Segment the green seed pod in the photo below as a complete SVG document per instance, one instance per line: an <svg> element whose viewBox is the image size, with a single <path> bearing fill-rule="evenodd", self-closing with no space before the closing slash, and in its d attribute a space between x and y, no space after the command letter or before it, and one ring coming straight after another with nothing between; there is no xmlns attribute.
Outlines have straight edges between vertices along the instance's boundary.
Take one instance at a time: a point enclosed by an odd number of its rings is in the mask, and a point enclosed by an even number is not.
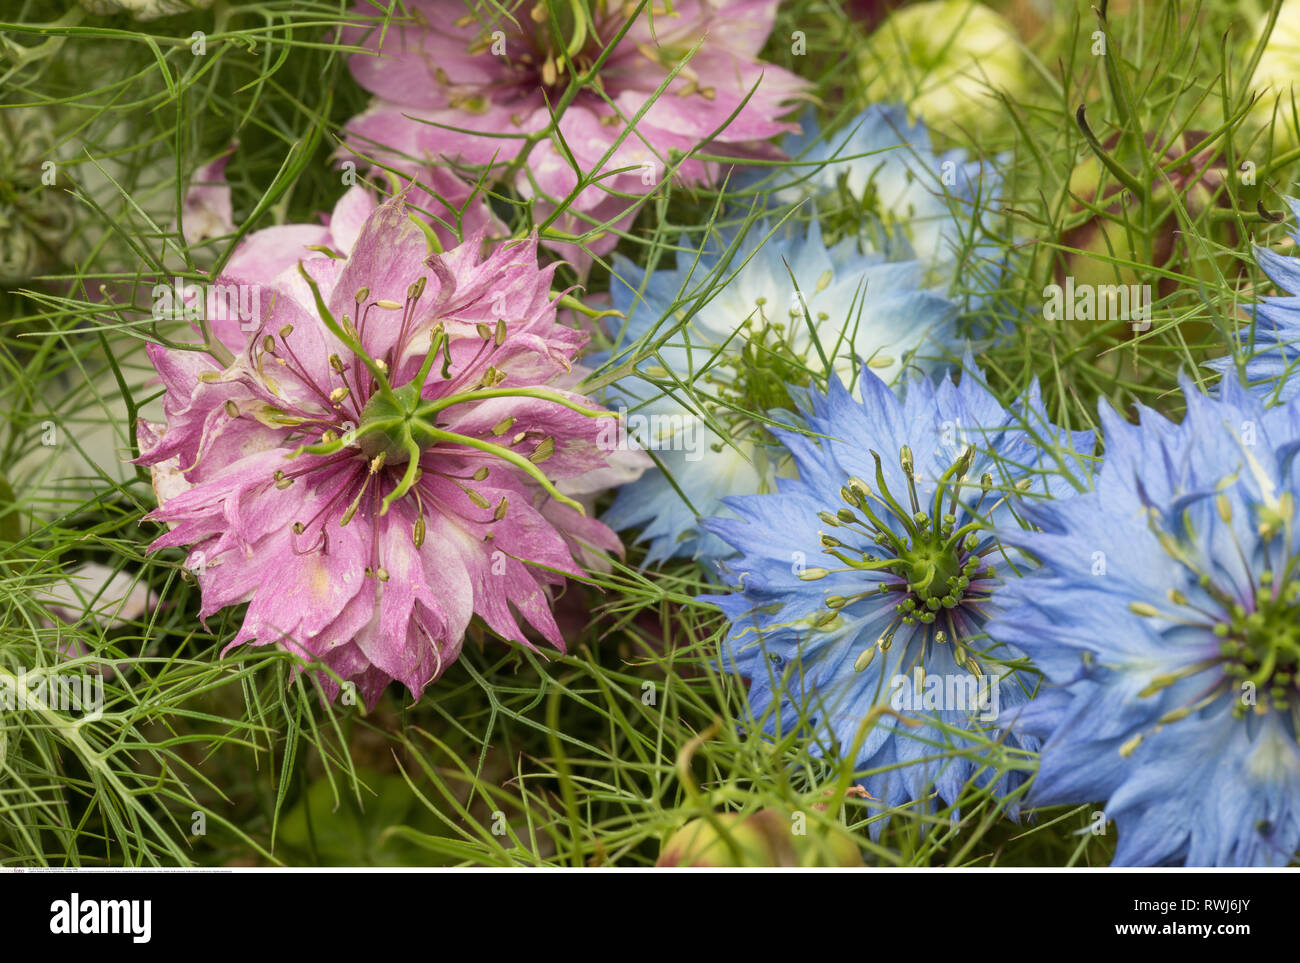
<svg viewBox="0 0 1300 963"><path fill-rule="evenodd" d="M860 851L849 832L838 828L830 828L800 812L786 814L768 807L746 816L735 813L720 813L714 817L730 841L708 819L693 819L670 836L663 846L656 866L719 867L803 867L825 866L858 867L863 866Z"/></svg>
<svg viewBox="0 0 1300 963"><path fill-rule="evenodd" d="M1224 207L1229 201L1224 186L1228 175L1222 157L1215 158L1215 148L1197 149L1208 136L1205 131L1185 130L1162 146L1157 134L1146 134L1144 149L1157 155L1164 174L1157 172L1151 184L1147 212L1142 211L1140 200L1123 188L1098 157L1090 154L1075 167L1067 187L1067 225L1060 237L1060 244L1079 252L1060 254L1055 279L1064 288L1061 312L1083 324L1103 323L1102 312L1118 314L1121 296L1132 292L1111 289L1136 285L1153 282L1145 267L1164 267L1176 258L1180 271L1213 275L1213 265L1196 266L1201 260L1183 237L1178 208L1184 208L1188 217L1195 220L1213 206ZM1137 150L1125 150L1118 132L1101 142L1102 149L1128 172L1142 170ZM1177 284L1168 278L1155 281L1152 297L1169 295ZM1223 221L1220 242L1231 248L1237 243L1231 222ZM1149 252L1142 226L1149 216L1154 225ZM1103 213L1090 215L1087 205L1103 208ZM1134 268L1108 259L1132 262Z"/></svg>
<svg viewBox="0 0 1300 963"><path fill-rule="evenodd" d="M863 97L867 103L904 100L912 117L939 118L950 128L970 131L976 135L991 134L1005 121L988 90L1005 91L1014 101L1028 92L1029 75L1017 33L1006 19L983 4L969 0L933 0L904 6L890 14L864 45L858 56L858 69L865 88Z"/></svg>

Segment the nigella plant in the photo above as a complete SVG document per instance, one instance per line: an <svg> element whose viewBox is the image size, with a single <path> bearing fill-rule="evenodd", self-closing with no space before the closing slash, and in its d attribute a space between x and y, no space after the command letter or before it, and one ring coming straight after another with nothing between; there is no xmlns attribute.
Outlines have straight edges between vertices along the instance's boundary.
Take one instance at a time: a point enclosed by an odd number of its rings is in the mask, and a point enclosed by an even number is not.
<svg viewBox="0 0 1300 963"><path fill-rule="evenodd" d="M826 394L815 393L806 432L777 431L793 458L799 477L779 480L776 492L725 499L736 517L705 520L704 526L739 553L721 564L730 594L707 597L729 617L723 661L749 682L749 706L754 722L775 737L802 734L819 754L848 758L866 791L883 806L900 806L932 795L954 806L972 778L1005 794L1022 778L1011 766L1001 775L978 759L967 734L992 727L1001 707L1024 703L1032 684L1021 672L1023 657L987 624L1027 560L1002 548L995 529L1013 522L1022 503L1043 496L1068 501L1086 472L1091 433L1063 431L1049 423L1035 388L1009 411L982 385L968 355L960 381L919 378L905 384L900 398L868 369L862 373L860 402L835 379ZM1012 737L1005 745L1030 749Z"/></svg>
<svg viewBox="0 0 1300 963"><path fill-rule="evenodd" d="M349 61L355 79L377 97L371 108L348 123L346 141L361 154L439 160L462 165L500 165L523 195L539 199L538 221L560 202L569 202L562 228L579 234L605 222L626 225L634 202L664 180L676 152L686 156L705 143L716 156L771 156L766 139L798 128L779 119L791 99L807 90L806 81L757 57L775 22L776 0L687 0L666 10L653 4L582 3L518 5L510 12L495 4L468 5L460 0L414 0L411 21L360 25L345 32L346 39L368 49ZM676 166L675 177L692 184L715 180L721 170L719 163L690 158ZM611 233L591 249L608 252L618 238Z"/></svg>
<svg viewBox="0 0 1300 963"><path fill-rule="evenodd" d="M720 539L700 531L696 516L724 513L723 497L770 490L778 474L789 470L789 455L768 430L798 417L806 390L836 373L851 381L860 362L892 381L907 367L931 368L932 360L955 343L956 305L921 288L923 268L918 262L887 263L879 254L861 254L851 239L827 248L815 221L804 234L770 233L761 224L718 249L693 252L684 237L675 267L650 272L616 256L613 305L628 317L623 343L655 343L657 350L608 390L610 406L626 407L636 442L653 452L661 467L622 487L605 519L617 529L638 527L651 564L676 556L713 560L731 551Z"/></svg>
<svg viewBox="0 0 1300 963"><path fill-rule="evenodd" d="M1240 333L1238 347L1245 356L1243 374L1252 391L1264 399L1287 401L1300 394L1300 259L1281 255L1258 246L1254 251L1259 266L1269 278L1286 296L1265 297L1256 308L1254 324ZM1208 366L1232 378L1237 359L1230 356L1209 362ZM1300 217L1300 199L1287 199L1292 211ZM1300 230L1294 230L1291 237L1300 243Z"/></svg>
<svg viewBox="0 0 1300 963"><path fill-rule="evenodd" d="M1145 409L1137 426L1102 407L1106 458L1092 492L1071 500L1028 505L1028 515L1042 529L1006 535L1042 562L1037 572L1007 587L1003 613L988 630L1027 652L1050 681L1033 704L1013 713L1016 730L1043 738L1042 759L1028 801L1036 805L1097 802L1118 827L1117 865L1286 865L1300 849L1300 546L1296 539L1297 493L1300 489L1300 398L1269 410L1231 379L1214 400L1184 382L1187 413L1180 425Z"/></svg>
<svg viewBox="0 0 1300 963"><path fill-rule="evenodd" d="M502 638L530 646L515 613L553 645L564 646L550 607L552 588L583 573L573 555L586 549L617 550L619 541L556 486L609 467L600 422L613 417L587 398L564 388L585 336L558 323L550 285L553 268L538 269L534 242L504 243L483 256L477 237L446 253L432 254L400 197L376 208L357 226L353 202L332 221L331 238L351 252L294 250L302 259L268 281L259 277L249 319L218 312L206 322L207 352L150 346L150 354L164 387L165 424L140 424L141 463L152 466L160 504L147 518L172 526L151 547L185 546L202 593L201 617L246 601L242 626L230 643L278 644L331 670L372 706L390 679L402 681L417 697L458 655L467 626L475 615ZM225 289L248 283L228 275L218 281ZM327 692L338 692L332 676L323 680Z"/></svg>

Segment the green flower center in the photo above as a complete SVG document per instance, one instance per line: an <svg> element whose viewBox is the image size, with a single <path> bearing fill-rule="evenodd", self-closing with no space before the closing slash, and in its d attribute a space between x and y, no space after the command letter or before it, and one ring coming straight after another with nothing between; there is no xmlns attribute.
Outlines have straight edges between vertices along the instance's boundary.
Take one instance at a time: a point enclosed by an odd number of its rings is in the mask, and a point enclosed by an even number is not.
<svg viewBox="0 0 1300 963"><path fill-rule="evenodd" d="M416 486L426 469L457 485L477 508L490 509L490 503L467 483L485 481L491 469L486 464L467 476L421 465L422 453L443 445L460 460L490 456L531 477L553 499L583 514L582 505L560 491L538 466L556 454L557 438L535 430L518 430L515 416L508 416L485 432L461 433L452 429L455 419L439 418L446 409L496 398L516 398L557 404L587 417L616 417L613 413L580 403L543 385L501 386L509 375L486 361L505 344L509 332L505 319L476 325L481 347L454 377L450 338L440 322L430 330L428 347L413 378L395 387L389 378L414 336L415 311L427 283L423 275L408 287L406 303L370 299L369 287L356 291L360 321L355 326L347 313L335 319L314 279L300 262L298 272L311 290L321 322L351 352L349 362L338 354L329 356L329 368L340 384L318 385L300 366L288 342L294 326L286 324L279 332L279 346L270 334L256 343L266 353L256 358L259 372L267 354L297 373L305 385L331 407L330 414L267 412L281 417L281 423L299 425L310 438L315 427L329 425L316 442L306 441L285 456L290 460L303 455L326 456L326 462L295 471L277 470L271 480L282 491L304 474L335 466L353 451L368 463L351 504L341 515L340 525L347 525L369 493L372 480L389 488L379 502L378 515L386 515L392 503L413 493L419 515L412 537L417 546L423 541L423 510ZM361 343L371 308L402 312L394 346L383 359L371 356ZM422 397L435 367L449 386L435 398ZM336 421L346 404L354 404L358 424L346 430ZM296 535L311 527L327 511L323 508L310 523L294 523ZM504 517L507 507L504 497L492 511L494 522ZM226 402L231 418L243 415L236 405Z"/></svg>
<svg viewBox="0 0 1300 963"><path fill-rule="evenodd" d="M951 514L943 517L941 526L934 526L931 519L921 515L920 521L925 523L926 532L932 537L914 542L898 556L900 574L905 576L916 599L925 604L935 600L946 607L951 607L959 602L969 582L969 576L979 563L961 563L961 549L951 541L955 518Z"/></svg>
<svg viewBox="0 0 1300 963"><path fill-rule="evenodd" d="M812 383L812 374L804 358L798 355L789 344L786 325L762 319L756 322L746 320L737 336L745 340L738 356L727 360L726 374L712 368L701 379L711 386L718 405L718 418L739 427L738 422L751 420L749 413L764 415L773 410L794 410L795 406L790 391L790 386L807 387Z"/></svg>
<svg viewBox="0 0 1300 963"><path fill-rule="evenodd" d="M1265 570L1260 576L1260 592L1255 610L1249 613L1239 604L1233 606L1226 619L1215 624L1213 632L1223 640L1220 647L1225 673L1241 680L1251 682L1268 696L1274 709L1285 712L1300 701L1295 684L1300 666L1300 579L1293 580L1273 592L1274 573ZM1239 700L1233 710L1240 717L1245 715L1247 706Z"/></svg>
<svg viewBox="0 0 1300 963"><path fill-rule="evenodd" d="M923 507L916 490L912 453L904 446L899 458L908 483L909 510L888 490L879 454L871 452L876 465L876 487L854 477L840 490L847 507L820 513L821 520L830 527L854 534L850 541L825 531L821 535L822 550L846 566L836 571L884 572L884 579L872 579L871 588L850 597L834 595L825 598L827 612L817 619L818 624L831 624L843 609L876 594L896 594L895 617L877 641L857 660L859 670L870 664L877 650L888 650L901 626L925 626L924 640L936 643L953 642L958 665L975 665L962 643L985 618L979 604L991 598L997 571L983 559L999 549L997 541L978 532L985 527L978 512L994 481L987 472L981 479L979 500L970 508L958 502L976 451L969 446L939 480L927 511ZM803 580L818 580L833 571L820 568L804 571ZM892 516L895 524L887 524L884 518ZM959 525L959 513L967 519Z"/></svg>
<svg viewBox="0 0 1300 963"><path fill-rule="evenodd" d="M1300 572L1300 556L1292 554L1292 520L1295 514L1294 495L1284 490L1272 505L1256 505L1254 524L1265 559L1278 557L1278 548L1285 563L1280 570L1270 567L1261 571L1248 599L1240 597L1237 587L1220 584L1199 560L1201 556L1186 536L1160 529L1153 518L1152 526L1163 550L1195 576L1196 584L1213 602L1197 605L1178 589L1169 589L1168 598L1178 611L1171 614L1148 602L1131 602L1128 608L1137 615L1210 630L1220 641L1218 655L1155 677L1139 695L1152 696L1171 685L1216 667L1222 674L1220 682L1204 694L1160 717L1160 725L1180 720L1226 694L1232 698L1232 713L1239 720L1251 712L1262 714L1270 708L1295 715L1300 707ZM1227 493L1221 489L1215 497L1216 510L1244 565L1248 556L1233 530L1234 507ZM1134 750L1147 733L1138 734L1120 750L1124 755Z"/></svg>
<svg viewBox="0 0 1300 963"><path fill-rule="evenodd" d="M422 417L420 409L423 404L418 384L412 382L393 389L390 395L374 394L362 409L357 435L357 447L370 459L383 453L386 464L395 465L407 462L413 451L425 451L438 443L439 438L436 428Z"/></svg>

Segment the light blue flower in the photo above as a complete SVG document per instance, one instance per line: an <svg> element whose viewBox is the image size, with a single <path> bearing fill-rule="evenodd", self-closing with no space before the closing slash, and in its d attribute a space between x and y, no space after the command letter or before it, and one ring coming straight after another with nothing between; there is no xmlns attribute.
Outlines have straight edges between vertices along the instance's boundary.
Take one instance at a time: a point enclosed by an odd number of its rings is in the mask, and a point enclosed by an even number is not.
<svg viewBox="0 0 1300 963"><path fill-rule="evenodd" d="M989 240L980 217L1000 188L1000 180L991 166L968 158L962 149L934 152L927 129L922 122L908 123L906 110L900 105L873 104L834 133L824 133L811 110L801 119L802 134L788 136L781 146L796 162L775 177L774 197L787 203L807 198L825 198L843 191L857 204L850 214L858 225L876 224L874 236L867 227L869 246L896 260L919 259L926 267L926 281L946 293L960 273L967 289L975 287L969 274L978 270L984 291L992 291L1000 274L998 245ZM969 248L966 262L959 266L958 257ZM864 222L862 213L875 215Z"/></svg>
<svg viewBox="0 0 1300 963"><path fill-rule="evenodd" d="M608 389L606 403L627 408L631 433L663 466L621 488L605 520L617 529L639 528L651 564L676 556L712 559L730 551L718 538L700 533L696 516L719 514L722 497L770 490L776 477L788 468L788 455L773 439L767 428L796 422L802 389L834 372L851 381L862 363L891 380L909 366L928 370L955 342L956 305L921 287L923 269L919 262L887 262L882 256L862 254L851 240L826 248L815 223L805 236L773 235L760 225L731 245L721 242L697 254L684 239L675 265L650 273L616 256L612 295L614 306L629 317L620 342L625 346L646 337L662 346L637 367L646 377L627 376Z"/></svg>
<svg viewBox="0 0 1300 963"><path fill-rule="evenodd" d="M935 793L951 805L981 766L963 730L993 727L998 708L1024 702L1029 683L1011 667L1019 654L984 629L1008 582L1017 580L989 526L1012 523L1012 509L1034 495L1066 498L1075 491L1093 443L1091 433L1067 433L1049 424L1035 388L1009 411L981 384L968 357L961 381L916 379L904 386L901 399L869 371L863 373L860 402L835 380L826 396L815 393L807 427L814 435L776 432L792 454L799 477L780 480L774 493L727 499L737 517L709 519L703 525L740 553L720 564L731 594L709 597L730 619L723 660L750 682L749 703L754 719L775 737L804 729L817 753L847 754L877 707L899 708L915 729L885 712L868 731L852 761L866 791L885 805L898 806ZM1013 788L1020 778L1013 772L999 777L999 792ZM975 780L986 785L995 777L987 767Z"/></svg>
<svg viewBox="0 0 1300 963"><path fill-rule="evenodd" d="M1255 247L1255 255L1260 267L1276 286L1290 295L1281 297L1265 297L1256 308L1254 325L1242 331L1238 347L1245 356L1244 376L1252 392L1268 401L1288 401L1300 394L1300 258L1284 256L1263 248ZM1210 361L1207 366L1222 373L1228 378L1234 378L1235 359L1230 356ZM1300 200L1287 199L1294 213L1300 216ZM1290 234L1300 244L1300 228Z"/></svg>
<svg viewBox="0 0 1300 963"><path fill-rule="evenodd" d="M1102 406L1106 457L1092 492L1070 500L1029 505L1025 514L1043 531L1007 533L1002 537L1038 557L1042 567L1004 588L1004 612L989 625L991 634L1027 652L1051 684L1018 714L1013 730L1044 738L1041 765L1028 800L1030 804L1099 803L1118 827L1117 865L1284 865L1300 848L1300 689L1300 543L1296 539L1296 494L1300 487L1300 398L1270 410L1231 379L1216 400L1183 383L1188 413L1179 425L1143 408L1138 427Z"/></svg>

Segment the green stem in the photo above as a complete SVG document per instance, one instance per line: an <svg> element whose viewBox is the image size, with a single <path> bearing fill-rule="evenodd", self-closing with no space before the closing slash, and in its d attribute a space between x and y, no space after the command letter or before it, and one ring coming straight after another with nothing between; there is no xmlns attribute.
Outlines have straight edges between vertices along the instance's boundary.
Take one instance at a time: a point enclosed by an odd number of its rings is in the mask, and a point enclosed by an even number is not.
<svg viewBox="0 0 1300 963"><path fill-rule="evenodd" d="M585 515L585 510L581 504L559 492L551 481L530 461L510 449L468 436L439 429L428 429L430 435L437 440L464 445L494 455L524 471L536 481L556 500Z"/></svg>
<svg viewBox="0 0 1300 963"><path fill-rule="evenodd" d="M1106 152L1092 130L1086 118L1086 106L1081 103L1076 112L1076 122L1092 150L1107 169L1136 197L1145 205L1148 198L1148 188L1143 185Z"/></svg>
<svg viewBox="0 0 1300 963"><path fill-rule="evenodd" d="M502 388L460 393L431 401L419 407L414 413L415 417L425 419L459 403L466 403L489 398L512 397L526 397L550 401L591 418L611 417L618 418L617 413L611 411L588 408L558 394L545 389L523 388Z"/></svg>
<svg viewBox="0 0 1300 963"><path fill-rule="evenodd" d="M386 514L392 502L405 495L414 485L419 468L420 450L418 446L408 434L407 442L405 446L408 456L407 468L399 482L389 494L383 499L379 513L381 516Z"/></svg>

